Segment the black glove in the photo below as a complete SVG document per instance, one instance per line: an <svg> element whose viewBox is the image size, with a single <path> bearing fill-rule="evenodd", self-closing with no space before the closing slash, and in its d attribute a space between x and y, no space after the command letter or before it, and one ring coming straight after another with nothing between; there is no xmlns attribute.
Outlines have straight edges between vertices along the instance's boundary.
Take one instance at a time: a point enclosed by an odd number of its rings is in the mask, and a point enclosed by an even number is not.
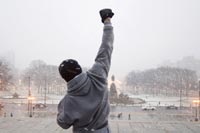
<svg viewBox="0 0 200 133"><path fill-rule="evenodd" d="M104 23L104 20L109 17L110 17L111 19L114 14L111 9L101 9L103 10L99 10L101 11L99 12L101 17L102 23Z"/></svg>

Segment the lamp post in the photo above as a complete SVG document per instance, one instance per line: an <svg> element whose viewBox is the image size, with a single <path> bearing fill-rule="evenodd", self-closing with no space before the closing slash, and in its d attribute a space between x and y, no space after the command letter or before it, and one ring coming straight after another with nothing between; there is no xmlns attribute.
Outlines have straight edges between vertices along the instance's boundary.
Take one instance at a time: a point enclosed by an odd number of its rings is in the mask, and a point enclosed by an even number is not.
<svg viewBox="0 0 200 133"><path fill-rule="evenodd" d="M199 100L198 104L199 114L199 121L200 119L200 79L199 82Z"/></svg>
<svg viewBox="0 0 200 133"><path fill-rule="evenodd" d="M31 92L30 83L30 77L28 77L29 87L28 92L28 96L31 96Z"/></svg>
<svg viewBox="0 0 200 133"><path fill-rule="evenodd" d="M193 100L194 105L196 105L196 106L195 109L196 107L195 112L195 121L198 121L198 110L199 100Z"/></svg>
<svg viewBox="0 0 200 133"><path fill-rule="evenodd" d="M2 90L2 84L3 80L2 79L3 73L0 73L0 90Z"/></svg>
<svg viewBox="0 0 200 133"><path fill-rule="evenodd" d="M0 79L0 91L2 87L1 86L1 76Z"/></svg>
<svg viewBox="0 0 200 133"><path fill-rule="evenodd" d="M182 87L180 90L180 110L182 107Z"/></svg>
<svg viewBox="0 0 200 133"><path fill-rule="evenodd" d="M32 117L33 113L32 102L34 99L34 97L30 96L28 96L29 106L29 110L28 114L29 112L29 117Z"/></svg>
<svg viewBox="0 0 200 133"><path fill-rule="evenodd" d="M45 78L45 85L44 92L45 90L44 100L44 104L46 108L46 95L47 91L46 93L47 89L46 76Z"/></svg>
<svg viewBox="0 0 200 133"><path fill-rule="evenodd" d="M32 99L31 94L30 81L30 77L28 77L28 87L29 85L28 92L28 99L27 97L28 101L28 111L29 117L32 117Z"/></svg>
<svg viewBox="0 0 200 133"><path fill-rule="evenodd" d="M182 79L180 79L179 87L180 89L180 110L182 107Z"/></svg>

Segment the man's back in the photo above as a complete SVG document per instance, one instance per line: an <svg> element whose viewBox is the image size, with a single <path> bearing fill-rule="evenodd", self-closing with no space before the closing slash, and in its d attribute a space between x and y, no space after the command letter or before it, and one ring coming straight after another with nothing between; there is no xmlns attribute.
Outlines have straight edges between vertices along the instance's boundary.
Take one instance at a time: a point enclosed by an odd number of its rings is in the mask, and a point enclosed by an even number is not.
<svg viewBox="0 0 200 133"><path fill-rule="evenodd" d="M67 83L68 90L68 94L62 99L58 106L58 114L57 121L59 125L63 128L67 129L71 126L73 126L73 130L75 133L84 132L94 131L99 133L103 132L105 133L105 130L108 130L108 126L109 104L108 96L107 81L108 73L110 68L111 60L111 56L113 48L113 41L114 37L113 32L113 28L110 22L110 18L104 22L104 26L102 42L97 55L95 61L94 65L85 73L83 72L75 77Z"/></svg>
<svg viewBox="0 0 200 133"><path fill-rule="evenodd" d="M65 103L64 108L71 108L65 112L65 115L67 115L68 119L74 119L73 124L74 131L78 131L83 129L82 128L100 129L105 126L107 125L107 120L109 112L108 93L107 88L102 89L102 86L106 86L104 82L99 82L99 78L89 73L82 73L74 80L68 84L68 94L66 95L64 99ZM78 83L80 84L76 84L76 81L82 81Z"/></svg>

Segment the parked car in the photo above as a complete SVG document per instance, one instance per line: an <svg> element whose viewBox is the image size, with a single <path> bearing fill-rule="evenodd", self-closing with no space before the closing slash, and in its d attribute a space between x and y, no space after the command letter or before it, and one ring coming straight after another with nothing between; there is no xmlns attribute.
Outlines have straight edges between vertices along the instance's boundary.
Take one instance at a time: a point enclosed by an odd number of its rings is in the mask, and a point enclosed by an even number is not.
<svg viewBox="0 0 200 133"><path fill-rule="evenodd" d="M155 106L147 105L148 106L144 106L143 105L142 110L156 110L156 107Z"/></svg>
<svg viewBox="0 0 200 133"><path fill-rule="evenodd" d="M37 103L39 104L35 104L34 108L36 109L38 109L36 108L41 109L46 107L46 105L42 103Z"/></svg>
<svg viewBox="0 0 200 133"><path fill-rule="evenodd" d="M165 107L167 108L165 109L176 109L177 111L178 107L174 105L169 105Z"/></svg>

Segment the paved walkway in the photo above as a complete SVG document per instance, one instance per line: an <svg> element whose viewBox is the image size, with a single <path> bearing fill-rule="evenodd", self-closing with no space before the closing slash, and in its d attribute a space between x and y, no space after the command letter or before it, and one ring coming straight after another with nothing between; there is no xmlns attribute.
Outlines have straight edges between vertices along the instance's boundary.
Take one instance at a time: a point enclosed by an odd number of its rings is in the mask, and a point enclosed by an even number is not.
<svg viewBox="0 0 200 133"><path fill-rule="evenodd" d="M200 123L198 122L183 122L177 121L173 122L172 121L154 122L136 122L128 120L111 120L109 121L112 133L181 133L199 133L200 131ZM65 130L64 130L57 125L55 119L53 118L14 118L8 117L6 118L0 118L0 133L72 133L71 129Z"/></svg>
<svg viewBox="0 0 200 133"><path fill-rule="evenodd" d="M184 108L176 110L166 110L165 107L159 107L154 111L143 111L140 106L116 106L111 108L110 118L109 122L112 133L200 133L200 122L194 122L194 115L197 108ZM27 105L23 104L7 104L2 112L7 112L6 118L0 111L0 133L72 133L71 129L64 130L57 125L56 120L57 105L48 105L47 108L41 109L39 110L35 109L34 114L32 118L28 117L27 110ZM13 117L9 117L12 109ZM122 112L124 114L119 117ZM129 121L129 114L131 119Z"/></svg>

